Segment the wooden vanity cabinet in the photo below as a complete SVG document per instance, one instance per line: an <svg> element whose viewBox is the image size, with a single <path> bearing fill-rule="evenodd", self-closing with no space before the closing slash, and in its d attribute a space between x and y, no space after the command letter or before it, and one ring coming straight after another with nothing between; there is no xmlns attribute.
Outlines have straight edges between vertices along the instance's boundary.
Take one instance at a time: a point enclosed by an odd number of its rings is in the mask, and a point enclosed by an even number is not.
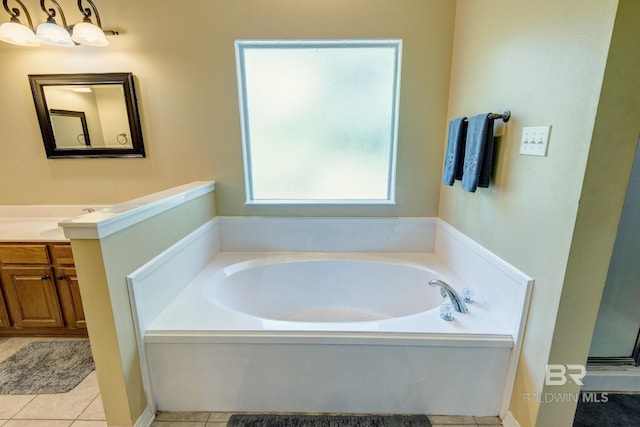
<svg viewBox="0 0 640 427"><path fill-rule="evenodd" d="M6 304L3 297L2 292L0 292L0 330L2 330L2 328L7 328L11 326L6 308Z"/></svg>
<svg viewBox="0 0 640 427"><path fill-rule="evenodd" d="M63 314L65 318L65 323L72 328L86 328L86 322L80 294L79 286L75 268L71 267L58 267L55 272L60 299L60 304L63 310Z"/></svg>
<svg viewBox="0 0 640 427"><path fill-rule="evenodd" d="M6 318L3 325L2 311L0 307L0 335L86 335L86 326L70 244L62 242L58 243L0 243L0 286L6 309Z"/></svg>
<svg viewBox="0 0 640 427"><path fill-rule="evenodd" d="M64 327L60 305L51 267L32 266L11 267L3 266L1 272L6 301L13 325L17 328L37 328Z"/></svg>

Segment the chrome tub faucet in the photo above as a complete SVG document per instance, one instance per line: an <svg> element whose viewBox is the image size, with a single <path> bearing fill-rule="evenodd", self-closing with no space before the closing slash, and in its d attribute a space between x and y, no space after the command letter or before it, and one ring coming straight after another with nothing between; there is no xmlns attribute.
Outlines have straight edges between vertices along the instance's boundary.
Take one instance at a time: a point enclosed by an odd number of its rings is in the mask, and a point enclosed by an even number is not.
<svg viewBox="0 0 640 427"><path fill-rule="evenodd" d="M448 296L455 311L462 313L467 313L468 309L465 303L463 298L449 285L443 281L437 279L429 280L429 286L434 287L439 286L441 294L444 297Z"/></svg>

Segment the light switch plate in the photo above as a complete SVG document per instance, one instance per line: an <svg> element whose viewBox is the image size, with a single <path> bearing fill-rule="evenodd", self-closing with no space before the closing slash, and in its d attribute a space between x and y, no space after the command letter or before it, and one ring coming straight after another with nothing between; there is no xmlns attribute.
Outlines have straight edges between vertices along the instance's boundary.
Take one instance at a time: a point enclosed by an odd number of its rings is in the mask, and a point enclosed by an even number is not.
<svg viewBox="0 0 640 427"><path fill-rule="evenodd" d="M543 156L547 156L549 138L551 126L537 126L533 127L523 127L520 151L520 155Z"/></svg>

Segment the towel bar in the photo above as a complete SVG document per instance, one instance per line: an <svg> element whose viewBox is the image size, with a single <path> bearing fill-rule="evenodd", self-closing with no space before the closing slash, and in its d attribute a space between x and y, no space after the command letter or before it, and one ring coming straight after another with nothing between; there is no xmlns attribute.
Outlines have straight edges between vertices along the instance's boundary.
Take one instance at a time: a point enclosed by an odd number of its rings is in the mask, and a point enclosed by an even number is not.
<svg viewBox="0 0 640 427"><path fill-rule="evenodd" d="M493 113L489 113L488 116L489 119L502 119L504 123L505 122L508 122L510 118L511 114L509 110L506 110L505 112L501 114Z"/></svg>

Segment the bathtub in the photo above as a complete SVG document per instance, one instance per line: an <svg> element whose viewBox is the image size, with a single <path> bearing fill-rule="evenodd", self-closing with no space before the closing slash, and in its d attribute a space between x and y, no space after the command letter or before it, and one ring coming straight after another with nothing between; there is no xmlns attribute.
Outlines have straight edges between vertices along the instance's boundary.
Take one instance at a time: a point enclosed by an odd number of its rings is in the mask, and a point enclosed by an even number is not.
<svg viewBox="0 0 640 427"><path fill-rule="evenodd" d="M439 273L418 264L394 262L387 258L355 258L351 255L333 256L300 253L277 256L268 256L234 264L223 269L222 275L213 278L206 286L207 294L212 304L226 307L235 311L267 320L290 322L292 328L297 330L304 329L305 325L297 325L297 322L323 323L328 322L374 322L414 315L438 307L443 301L437 290L426 286L429 280L440 277ZM346 331L350 325L344 325Z"/></svg>
<svg viewBox="0 0 640 427"><path fill-rule="evenodd" d="M128 277L147 398L154 410L175 411L386 413L494 416L502 412L509 399L518 356L518 333L494 305L492 292L502 286L499 280L489 287L453 271L437 252L238 251L221 241L220 221L214 221ZM440 289L427 286L430 279L444 280L460 293L465 286L474 289L476 297L466 314L456 312L454 321L440 319ZM503 312L512 313L516 305Z"/></svg>

